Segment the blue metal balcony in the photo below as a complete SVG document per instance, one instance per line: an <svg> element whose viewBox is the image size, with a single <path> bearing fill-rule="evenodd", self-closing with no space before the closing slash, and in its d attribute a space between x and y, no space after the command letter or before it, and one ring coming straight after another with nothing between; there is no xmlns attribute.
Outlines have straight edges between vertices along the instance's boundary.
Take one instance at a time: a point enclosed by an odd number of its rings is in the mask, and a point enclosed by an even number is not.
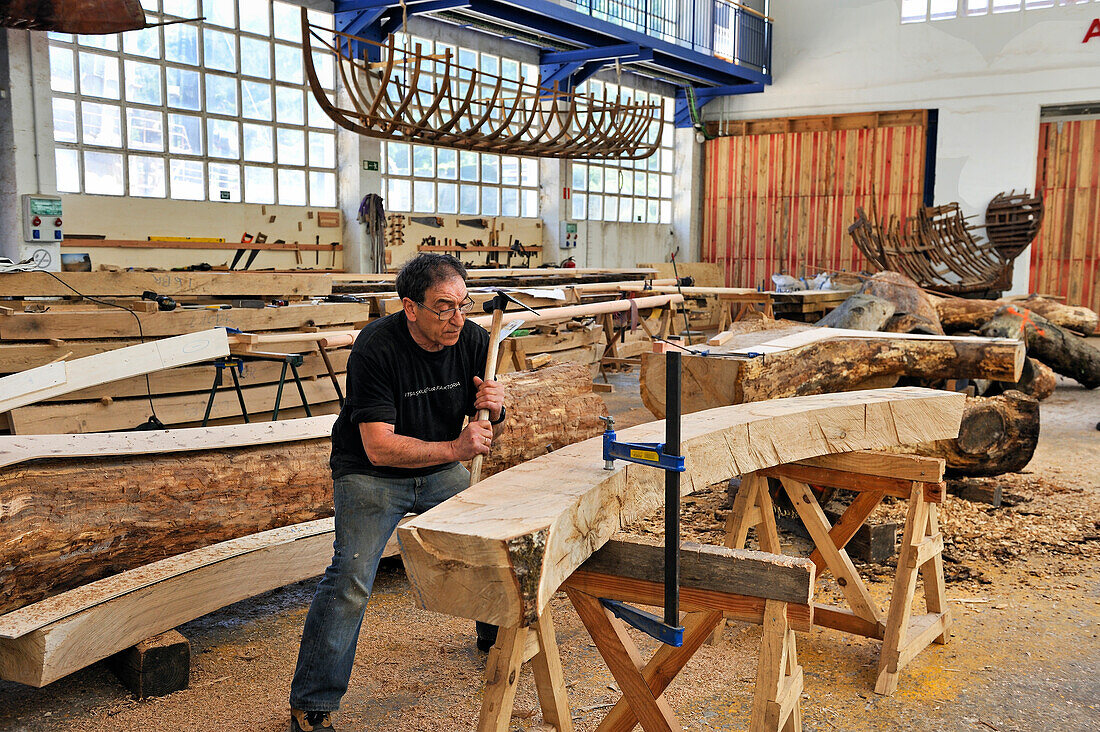
<svg viewBox="0 0 1100 732"><path fill-rule="evenodd" d="M386 0L335 0L337 30L379 42L401 27L404 17L426 13L440 20L502 36L540 48L541 79L545 85L557 83L561 89L572 89L608 64L622 64L630 71L666 81L678 86L675 124L684 128L697 122L692 113L719 96L761 92L771 81L771 21L763 13L729 0L480 0Z"/></svg>
<svg viewBox="0 0 1100 732"><path fill-rule="evenodd" d="M761 12L730 0L561 0L561 4L596 19L602 20L709 55L770 74L771 50L771 20Z"/></svg>

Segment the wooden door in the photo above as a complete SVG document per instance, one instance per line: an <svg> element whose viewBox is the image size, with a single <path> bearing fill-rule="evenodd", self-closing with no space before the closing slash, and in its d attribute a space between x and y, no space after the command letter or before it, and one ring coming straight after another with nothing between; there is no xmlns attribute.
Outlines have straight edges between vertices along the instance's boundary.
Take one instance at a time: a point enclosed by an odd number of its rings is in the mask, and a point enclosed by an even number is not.
<svg viewBox="0 0 1100 732"><path fill-rule="evenodd" d="M1033 292L1064 297L1067 304L1084 306L1100 311L1100 177L1100 118L1041 122L1036 187L1044 199L1044 219L1039 233L1032 245L1029 289Z"/></svg>
<svg viewBox="0 0 1100 732"><path fill-rule="evenodd" d="M718 124L718 136L705 144L704 223L701 259L721 265L728 286L771 288L770 275L781 272L808 279L823 270L861 271L867 264L847 232L859 206L869 211L872 201L880 220L914 215L923 202L929 113L919 110L879 113L724 122Z"/></svg>

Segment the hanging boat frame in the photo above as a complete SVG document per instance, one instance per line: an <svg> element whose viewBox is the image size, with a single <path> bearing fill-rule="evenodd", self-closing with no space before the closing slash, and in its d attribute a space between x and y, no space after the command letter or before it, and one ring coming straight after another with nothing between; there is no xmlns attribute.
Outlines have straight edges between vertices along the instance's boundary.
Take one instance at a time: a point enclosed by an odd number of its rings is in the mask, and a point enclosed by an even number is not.
<svg viewBox="0 0 1100 732"><path fill-rule="evenodd" d="M664 129L664 104L623 98L621 89L610 99L605 89L602 97L561 91L557 81L550 87L510 79L456 63L452 52L426 56L418 43L411 49L397 47L394 35L379 43L311 24L305 8L301 9L304 67L311 91L322 110L340 127L368 137L510 155L578 159L645 159L659 150ZM315 52L331 54L350 109L320 84L313 56ZM378 47L384 61L370 63L366 49L355 59L352 48ZM432 89L420 88L430 79ZM478 92L489 88L488 97Z"/></svg>

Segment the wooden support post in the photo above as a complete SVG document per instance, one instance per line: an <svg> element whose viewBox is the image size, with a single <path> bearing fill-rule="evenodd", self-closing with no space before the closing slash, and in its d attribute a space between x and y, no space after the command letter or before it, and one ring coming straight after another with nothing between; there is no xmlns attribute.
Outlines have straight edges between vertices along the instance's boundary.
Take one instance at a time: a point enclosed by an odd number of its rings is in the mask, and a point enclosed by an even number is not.
<svg viewBox="0 0 1100 732"><path fill-rule="evenodd" d="M749 732L801 732L802 727L799 700L803 687L803 670L797 663L794 631L787 626L786 603L768 600L766 604L763 630Z"/></svg>
<svg viewBox="0 0 1100 732"><path fill-rule="evenodd" d="M477 732L507 732L510 728L510 719L524 655L529 627L500 628L496 642L490 651L486 666L486 680Z"/></svg>
<svg viewBox="0 0 1100 732"><path fill-rule="evenodd" d="M188 687L190 660L190 649L188 640L177 631L171 630L141 642L108 658L108 666L122 684L128 688L138 699L163 696Z"/></svg>
<svg viewBox="0 0 1100 732"><path fill-rule="evenodd" d="M534 676L544 723L558 732L573 732L572 718L565 689L564 677L551 618L547 610L531 627L500 628L496 642L490 652L486 667L486 681L477 731L482 732L505 732L509 730L515 696L523 663L529 659Z"/></svg>
<svg viewBox="0 0 1100 732"><path fill-rule="evenodd" d="M945 602L942 556L943 542L939 529L936 505L924 500L923 492L915 486L911 495L905 529L899 554L889 613L886 624L875 689L878 694L889 695L896 691L901 670L922 650L933 641L942 644L948 641L951 618ZM913 618L912 609L917 581L922 575L925 581L926 613Z"/></svg>

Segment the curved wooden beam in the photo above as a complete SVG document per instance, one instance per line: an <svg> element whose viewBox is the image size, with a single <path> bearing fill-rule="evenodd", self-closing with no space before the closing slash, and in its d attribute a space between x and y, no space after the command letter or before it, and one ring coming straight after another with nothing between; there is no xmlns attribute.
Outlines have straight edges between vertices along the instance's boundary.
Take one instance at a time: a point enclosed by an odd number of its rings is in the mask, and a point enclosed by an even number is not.
<svg viewBox="0 0 1100 732"><path fill-rule="evenodd" d="M490 477L406 524L398 531L405 567L418 603L426 609L510 627L532 623L565 579L618 530L657 510L663 501L664 472L647 466L617 462L613 470L604 470L600 436L537 458ZM682 424L682 449L687 467L680 484L683 494L760 469L828 454L889 447L957 437L965 399L962 394L917 388L897 388L793 398L718 408L684 416ZM632 442L658 442L664 439L664 422L653 422L620 431L619 440Z"/></svg>
<svg viewBox="0 0 1100 732"><path fill-rule="evenodd" d="M655 144L646 141L653 120L663 121L664 106L643 100L623 101L620 93L614 104L597 105L594 97L552 90L455 64L447 53L442 79L433 79L434 93L418 88L424 60L438 58L421 53L420 47L404 51L401 60L403 80L395 74L396 49L392 35L384 44L313 26L304 9L302 15L304 65L310 86L322 110L341 127L368 136L499 153L565 158L645 158L658 148L661 130ZM339 78L354 109L344 109L320 86L313 59L314 45L335 57ZM350 50L358 43L382 49L387 60L377 65L353 58ZM492 86L490 96L474 101L477 88ZM505 87L516 96L510 100L501 96ZM480 114L470 113L474 104L484 108ZM331 43L323 38L332 34L336 40ZM552 103L543 101L549 93ZM460 79L468 71L469 79Z"/></svg>

